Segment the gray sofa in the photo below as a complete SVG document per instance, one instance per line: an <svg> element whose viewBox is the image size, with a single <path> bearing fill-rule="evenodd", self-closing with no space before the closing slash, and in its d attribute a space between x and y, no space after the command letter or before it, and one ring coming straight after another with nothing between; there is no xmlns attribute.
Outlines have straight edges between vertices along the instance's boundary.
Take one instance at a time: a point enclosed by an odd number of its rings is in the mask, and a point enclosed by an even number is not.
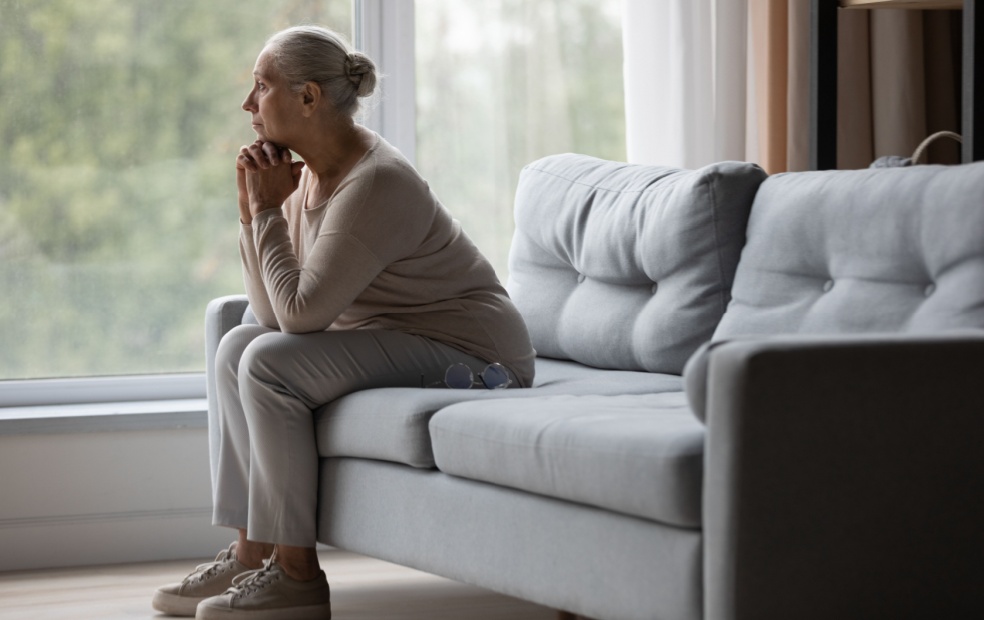
<svg viewBox="0 0 984 620"><path fill-rule="evenodd" d="M564 154L533 162L520 175L508 289L529 325L538 353L536 386L521 390L377 389L350 394L315 411L321 467L319 541L463 581L580 615L603 620L926 618L984 617L984 164L766 175L754 165L728 162L693 171L621 164ZM250 316L244 296L218 298L207 309L208 368L221 335Z"/></svg>

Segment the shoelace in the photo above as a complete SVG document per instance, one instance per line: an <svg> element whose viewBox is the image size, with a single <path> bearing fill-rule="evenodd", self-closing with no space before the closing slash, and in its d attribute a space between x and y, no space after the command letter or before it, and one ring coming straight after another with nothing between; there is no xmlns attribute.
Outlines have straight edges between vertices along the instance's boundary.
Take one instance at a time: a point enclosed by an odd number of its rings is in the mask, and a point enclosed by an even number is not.
<svg viewBox="0 0 984 620"><path fill-rule="evenodd" d="M201 564L197 566L194 572L184 579L187 582L193 580L200 581L215 574L217 570L222 564L231 559L232 551L231 547L220 552L214 561Z"/></svg>
<svg viewBox="0 0 984 620"><path fill-rule="evenodd" d="M245 572L233 578L232 582L232 586L228 591L234 594L234 598L238 599L261 590L272 583L276 580L278 571L272 557L264 561L264 565L260 568Z"/></svg>

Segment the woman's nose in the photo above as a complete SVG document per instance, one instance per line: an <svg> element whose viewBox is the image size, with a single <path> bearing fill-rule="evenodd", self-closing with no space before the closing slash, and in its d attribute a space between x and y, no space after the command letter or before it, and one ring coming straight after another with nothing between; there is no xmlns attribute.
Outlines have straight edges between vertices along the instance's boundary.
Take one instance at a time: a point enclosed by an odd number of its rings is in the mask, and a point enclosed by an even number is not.
<svg viewBox="0 0 984 620"><path fill-rule="evenodd" d="M252 112L254 107L252 102L253 96L253 91L250 91L246 98L243 102L241 106L243 110Z"/></svg>

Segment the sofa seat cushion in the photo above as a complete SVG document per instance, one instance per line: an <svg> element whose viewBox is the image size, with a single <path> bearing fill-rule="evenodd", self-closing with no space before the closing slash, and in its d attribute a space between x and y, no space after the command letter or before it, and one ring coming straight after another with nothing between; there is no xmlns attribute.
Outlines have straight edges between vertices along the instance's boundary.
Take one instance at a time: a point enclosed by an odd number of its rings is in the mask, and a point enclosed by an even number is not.
<svg viewBox="0 0 984 620"><path fill-rule="evenodd" d="M700 528L704 429L690 411L682 391L653 394L604 396L594 395L558 395L513 400L509 402L473 401L444 408L431 418L430 429L437 466L444 473L586 504L681 527Z"/></svg>
<svg viewBox="0 0 984 620"><path fill-rule="evenodd" d="M468 390L397 388L386 388L361 391L344 396L316 410L315 415L318 454L323 457L358 457L391 461L422 468L434 467L428 423L434 412L455 403L466 401L496 401L546 395L569 394L641 394L681 390L682 380L680 376L631 371L598 370L574 362L537 358L536 363L536 379L533 388L497 390L474 389Z"/></svg>

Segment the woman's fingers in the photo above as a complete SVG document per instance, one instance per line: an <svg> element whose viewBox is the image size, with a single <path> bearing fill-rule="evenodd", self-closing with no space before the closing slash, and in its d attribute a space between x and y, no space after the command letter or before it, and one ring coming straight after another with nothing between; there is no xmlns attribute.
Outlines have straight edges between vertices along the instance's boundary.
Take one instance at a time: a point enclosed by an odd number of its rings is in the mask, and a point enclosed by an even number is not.
<svg viewBox="0 0 984 620"><path fill-rule="evenodd" d="M261 142L258 141L261 152L265 155L267 163L274 166L279 164L281 160L281 149L273 143L267 142Z"/></svg>
<svg viewBox="0 0 984 620"><path fill-rule="evenodd" d="M250 152L248 146L242 146L236 160L237 168L241 168L253 172L257 171L259 168L256 162Z"/></svg>
<svg viewBox="0 0 984 620"><path fill-rule="evenodd" d="M268 160L264 166L259 158L269 160L269 150L259 143L246 148L246 154L258 166L254 172L242 167L245 180L248 208L252 215L268 209L279 208L288 197L297 189L304 163L291 161L289 151L273 145L276 150L273 158L286 165L281 166L272 164Z"/></svg>
<svg viewBox="0 0 984 620"><path fill-rule="evenodd" d="M290 153L288 149L284 149L272 143L258 140L252 144L242 147L236 164L254 173L257 169L264 169L277 165L282 162L290 162Z"/></svg>
<svg viewBox="0 0 984 620"><path fill-rule="evenodd" d="M280 163L292 163L292 155L289 149L282 148L272 143L258 140L252 144L242 146L237 157L237 167L250 172L256 172L262 169L267 169Z"/></svg>
<svg viewBox="0 0 984 620"><path fill-rule="evenodd" d="M246 147L248 156L250 157L257 169L265 169L270 167L270 162L268 161L260 143L254 143Z"/></svg>

